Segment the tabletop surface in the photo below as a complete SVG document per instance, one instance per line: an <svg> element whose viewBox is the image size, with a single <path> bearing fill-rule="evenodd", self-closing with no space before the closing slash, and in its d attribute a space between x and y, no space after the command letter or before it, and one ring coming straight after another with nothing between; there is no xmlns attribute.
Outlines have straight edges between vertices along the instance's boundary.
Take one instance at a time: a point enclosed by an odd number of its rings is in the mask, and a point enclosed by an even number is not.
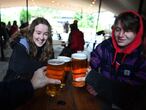
<svg viewBox="0 0 146 110"><path fill-rule="evenodd" d="M65 87L59 91L59 93L56 97L52 98L50 98L46 95L45 90L45 88L40 89L36 91L35 92L34 97L25 104L18 108L17 110L101 110L100 107L100 101L97 100L96 97L93 96L89 94L85 88L85 87L80 88L74 87L72 86L71 81L71 76L68 72L68 78L67 83Z"/></svg>

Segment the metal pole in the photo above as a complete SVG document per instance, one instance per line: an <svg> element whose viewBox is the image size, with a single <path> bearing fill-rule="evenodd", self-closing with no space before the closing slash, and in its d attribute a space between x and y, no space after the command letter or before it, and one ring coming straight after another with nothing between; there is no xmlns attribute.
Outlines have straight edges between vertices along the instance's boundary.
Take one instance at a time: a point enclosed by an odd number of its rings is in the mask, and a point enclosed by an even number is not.
<svg viewBox="0 0 146 110"><path fill-rule="evenodd" d="M4 55L4 51L3 48L4 50L3 41L3 37L2 32L1 33L0 38L0 42L1 54L1 59L0 60L3 61L4 61L5 57ZM2 25L1 22L1 5L0 8L0 23L1 28L3 27L1 25ZM2 29L0 31L2 31L4 31Z"/></svg>
<svg viewBox="0 0 146 110"><path fill-rule="evenodd" d="M101 6L102 0L99 1L99 5L98 14L97 21L96 32L98 28L98 24L100 15Z"/></svg>
<svg viewBox="0 0 146 110"><path fill-rule="evenodd" d="M139 4L138 13L141 14L142 14L143 4L144 4L144 0L140 0Z"/></svg>
<svg viewBox="0 0 146 110"><path fill-rule="evenodd" d="M28 21L28 0L26 0L26 11L27 23Z"/></svg>
<svg viewBox="0 0 146 110"><path fill-rule="evenodd" d="M1 21L1 4L0 6L0 23Z"/></svg>

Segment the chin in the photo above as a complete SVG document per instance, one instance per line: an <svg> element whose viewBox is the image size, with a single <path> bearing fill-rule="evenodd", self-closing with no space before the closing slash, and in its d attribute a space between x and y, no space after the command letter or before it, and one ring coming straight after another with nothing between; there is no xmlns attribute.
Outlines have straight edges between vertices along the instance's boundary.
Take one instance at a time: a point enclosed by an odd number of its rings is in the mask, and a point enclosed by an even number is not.
<svg viewBox="0 0 146 110"><path fill-rule="evenodd" d="M36 43L37 47L42 47L44 45L42 44L37 44Z"/></svg>
<svg viewBox="0 0 146 110"><path fill-rule="evenodd" d="M121 47L125 47L125 44L121 43L118 43L118 46Z"/></svg>

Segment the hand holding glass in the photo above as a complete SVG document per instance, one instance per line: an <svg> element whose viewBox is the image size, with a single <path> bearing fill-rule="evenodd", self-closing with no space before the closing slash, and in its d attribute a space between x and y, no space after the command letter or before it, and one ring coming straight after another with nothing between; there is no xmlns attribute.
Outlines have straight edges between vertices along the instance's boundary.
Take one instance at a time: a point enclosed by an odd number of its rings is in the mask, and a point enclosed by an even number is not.
<svg viewBox="0 0 146 110"><path fill-rule="evenodd" d="M58 59L52 59L48 61L47 72L46 76L50 78L57 79L61 81L61 84L64 79L64 62ZM56 96L60 88L60 84L48 84L46 89L46 93L50 96L52 97Z"/></svg>

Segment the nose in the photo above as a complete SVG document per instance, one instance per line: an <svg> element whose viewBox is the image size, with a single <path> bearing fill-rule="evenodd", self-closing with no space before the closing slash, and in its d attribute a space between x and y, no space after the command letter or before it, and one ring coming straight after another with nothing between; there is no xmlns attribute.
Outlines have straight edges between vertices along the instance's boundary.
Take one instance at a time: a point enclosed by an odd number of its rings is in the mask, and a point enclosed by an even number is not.
<svg viewBox="0 0 146 110"><path fill-rule="evenodd" d="M41 40L45 39L44 38L44 34L41 34L40 37Z"/></svg>
<svg viewBox="0 0 146 110"><path fill-rule="evenodd" d="M121 30L120 35L120 37L123 37L125 33L125 31Z"/></svg>

